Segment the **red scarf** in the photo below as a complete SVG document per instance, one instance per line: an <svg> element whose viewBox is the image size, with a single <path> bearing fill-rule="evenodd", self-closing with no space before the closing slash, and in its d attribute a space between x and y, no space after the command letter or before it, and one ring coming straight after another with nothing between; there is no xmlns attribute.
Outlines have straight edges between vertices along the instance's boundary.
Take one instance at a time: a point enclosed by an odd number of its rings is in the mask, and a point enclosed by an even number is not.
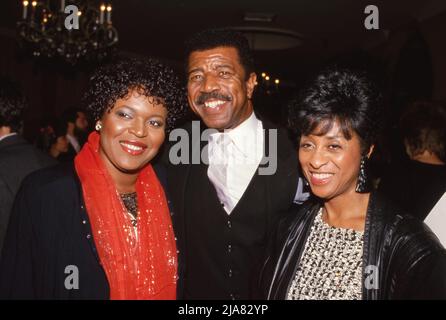
<svg viewBox="0 0 446 320"><path fill-rule="evenodd" d="M177 254L172 225L167 203L163 189L151 165L145 166L138 175L136 186L138 210L136 233L121 199L116 189L114 182L105 167L99 155L99 143L100 137L98 133L93 132L85 145L75 159L75 167L81 182L86 207L100 261L109 282L111 299L176 299Z"/></svg>

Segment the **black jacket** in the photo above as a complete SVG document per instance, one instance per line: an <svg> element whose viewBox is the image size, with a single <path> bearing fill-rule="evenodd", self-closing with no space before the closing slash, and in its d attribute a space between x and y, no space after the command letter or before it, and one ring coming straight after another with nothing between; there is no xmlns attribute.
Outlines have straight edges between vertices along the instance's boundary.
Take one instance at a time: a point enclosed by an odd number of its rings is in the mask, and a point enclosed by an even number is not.
<svg viewBox="0 0 446 320"><path fill-rule="evenodd" d="M446 299L446 251L426 225L408 215L404 215L390 203L377 193L372 193L367 212L364 237L363 256L363 277L362 296L364 300L399 299ZM259 298L270 299L285 299L291 283L295 275L313 222L321 206L318 202L313 201L307 203L299 210L291 210L278 226L277 232L270 243L268 253L258 284ZM373 279L372 272L377 276L377 284L369 281ZM376 266L375 270L368 269L368 266Z"/></svg>
<svg viewBox="0 0 446 320"><path fill-rule="evenodd" d="M379 185L378 190L389 199L410 214L422 221L426 218L435 205L446 191L446 165L436 165L423 163L412 160L407 161L389 166L383 175Z"/></svg>
<svg viewBox="0 0 446 320"><path fill-rule="evenodd" d="M18 190L23 179L30 173L34 171L48 166L55 165L57 162L49 156L40 151L18 135L13 135L0 140L0 254L5 234L14 198Z"/></svg>
<svg viewBox="0 0 446 320"><path fill-rule="evenodd" d="M0 299L109 299L109 287L105 272L100 264L83 198L81 185L72 162L34 172L24 180L13 207L10 223L5 241L3 256L0 262ZM77 268L79 283L78 289L66 285L66 281L72 285L70 276L74 275L73 266ZM161 183L166 183L161 167L153 166Z"/></svg>

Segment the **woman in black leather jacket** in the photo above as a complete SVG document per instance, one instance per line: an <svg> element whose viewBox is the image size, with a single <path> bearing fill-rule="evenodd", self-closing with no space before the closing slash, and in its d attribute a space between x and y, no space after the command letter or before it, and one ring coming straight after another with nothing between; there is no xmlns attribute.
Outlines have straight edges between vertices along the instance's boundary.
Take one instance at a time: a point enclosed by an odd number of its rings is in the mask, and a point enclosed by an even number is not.
<svg viewBox="0 0 446 320"><path fill-rule="evenodd" d="M426 225L403 213L382 196L371 190L367 173L367 162L373 150L379 126L380 96L366 77L347 70L331 69L319 75L293 104L290 113L290 124L299 134L299 160L314 197L302 206L292 208L281 222L269 246L268 255L262 269L257 292L267 299L373 299L446 299L446 251Z"/></svg>

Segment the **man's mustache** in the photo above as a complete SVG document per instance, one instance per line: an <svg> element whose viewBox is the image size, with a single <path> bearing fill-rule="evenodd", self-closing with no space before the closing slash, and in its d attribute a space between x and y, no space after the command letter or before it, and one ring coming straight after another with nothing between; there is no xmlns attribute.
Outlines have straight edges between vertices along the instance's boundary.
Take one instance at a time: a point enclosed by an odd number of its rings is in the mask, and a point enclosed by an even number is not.
<svg viewBox="0 0 446 320"><path fill-rule="evenodd" d="M231 97L217 92L211 92L209 93L203 93L196 99L195 103L198 105L202 105L208 100L212 99L216 100L231 101L232 99Z"/></svg>

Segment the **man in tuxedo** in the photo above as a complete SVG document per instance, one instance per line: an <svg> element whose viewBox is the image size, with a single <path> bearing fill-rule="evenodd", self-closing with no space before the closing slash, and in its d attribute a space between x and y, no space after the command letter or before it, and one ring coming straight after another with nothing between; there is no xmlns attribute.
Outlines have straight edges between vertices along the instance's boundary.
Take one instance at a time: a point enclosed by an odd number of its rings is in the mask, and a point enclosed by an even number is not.
<svg viewBox="0 0 446 320"><path fill-rule="evenodd" d="M77 108L72 107L65 110L62 115L62 120L66 128L67 133L66 136L69 144L68 148L68 152L62 157L61 161L65 162L68 161L72 161L79 152L86 141L88 136L88 119L86 114L84 110Z"/></svg>
<svg viewBox="0 0 446 320"><path fill-rule="evenodd" d="M170 134L170 143L168 174L169 193L174 207L173 217L179 250L180 275L178 297L186 299L249 299L252 295L250 288L263 261L265 248L282 210L287 209L296 198L305 199L304 195L297 192L299 179L297 154L285 130L276 127L255 113L251 99L257 82L252 59L247 40L238 32L220 29L204 31L194 36L187 42L186 61L188 100L192 110L202 121L193 121L183 129L187 137L186 150L177 147L185 142L174 139L182 135L175 131Z"/></svg>
<svg viewBox="0 0 446 320"><path fill-rule="evenodd" d="M56 161L33 146L26 141L19 135L22 119L22 112L26 105L25 99L21 93L17 85L7 78L1 78L0 81L0 254L2 248L3 242L7 227L10 213L14 198L24 177L33 171L56 163Z"/></svg>

